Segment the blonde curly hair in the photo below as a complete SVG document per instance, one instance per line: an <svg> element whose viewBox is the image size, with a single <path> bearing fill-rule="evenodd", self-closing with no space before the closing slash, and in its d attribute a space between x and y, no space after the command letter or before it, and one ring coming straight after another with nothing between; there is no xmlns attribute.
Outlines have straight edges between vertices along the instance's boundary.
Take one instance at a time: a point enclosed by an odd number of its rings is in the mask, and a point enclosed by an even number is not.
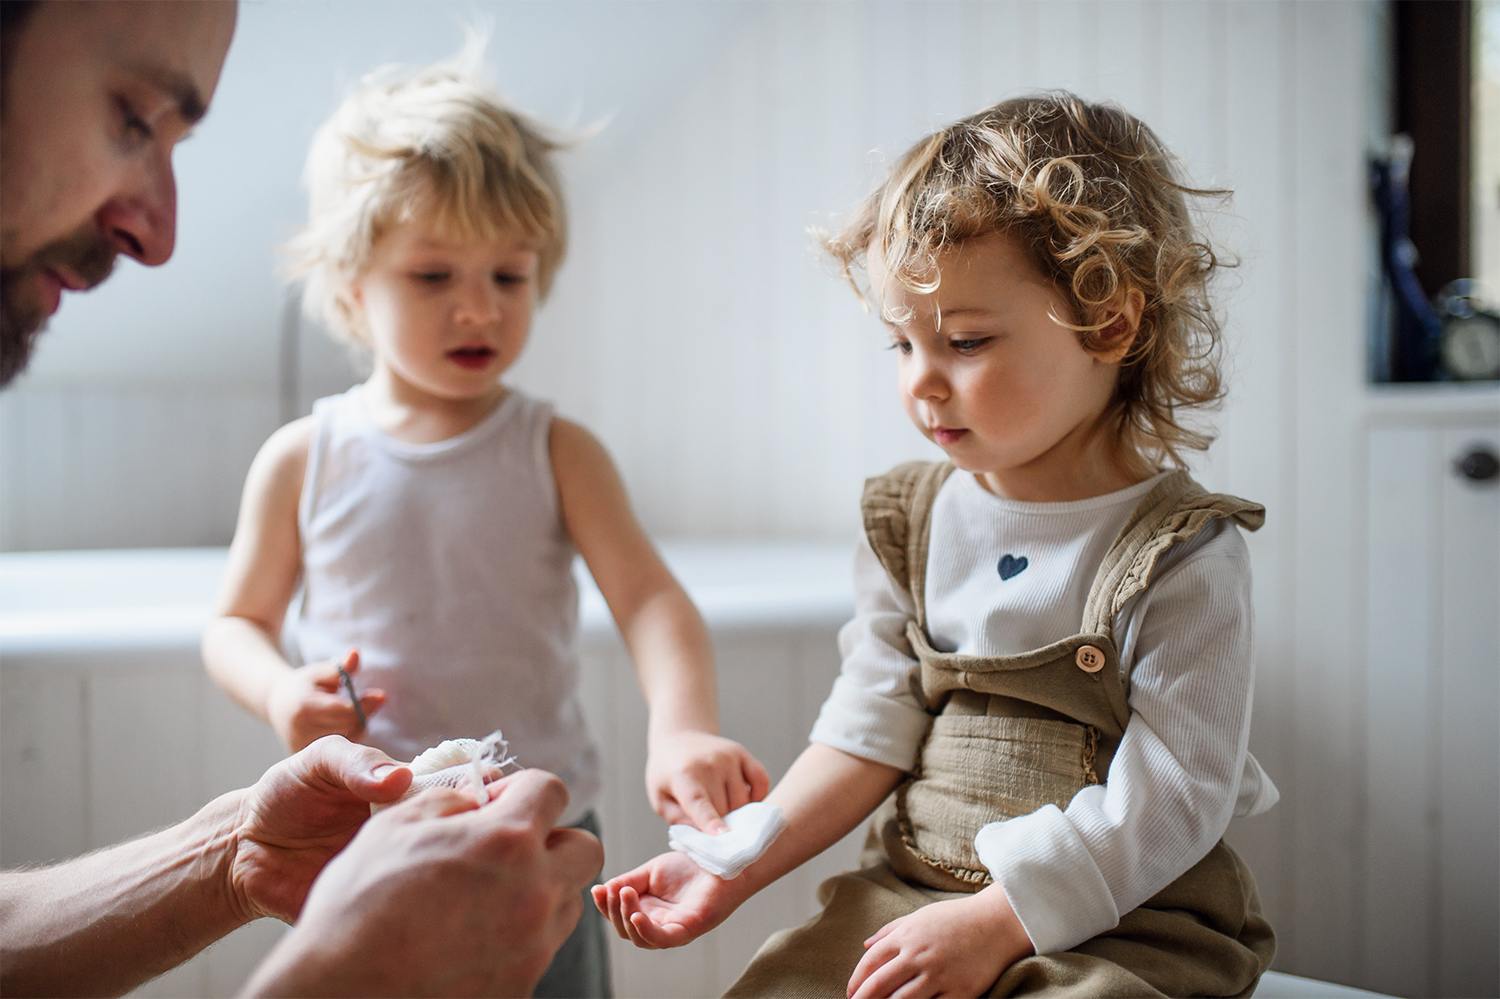
<svg viewBox="0 0 1500 999"><path fill-rule="evenodd" d="M1117 105L1090 103L1069 92L1056 91L1004 101L928 136L906 153L836 235L821 234L820 241L864 301L855 273L865 268L869 251L877 248L887 272L916 294L930 293L940 285L936 255L967 240L997 232L1015 239L1070 303L1080 324L1052 318L1077 333L1084 349L1103 352L1108 346L1104 333L1118 318L1111 306L1134 289L1145 297L1138 332L1123 360L1114 399L1107 414L1124 454L1182 465L1181 449L1207 449L1212 434L1182 425L1182 410L1216 404L1223 396L1220 366L1222 331L1208 292L1209 279L1226 264L1195 230L1186 197L1226 198L1229 192L1187 187L1178 161L1149 128Z"/></svg>
<svg viewBox="0 0 1500 999"><path fill-rule="evenodd" d="M303 176L310 203L308 224L283 247L285 276L304 280L303 309L322 320L335 337L362 343L364 330L350 290L369 262L375 246L391 227L428 214L446 231L465 239L487 239L501 233L518 233L534 243L538 256L538 290L545 297L567 248L567 222L561 182L550 157L574 140L516 111L475 75L487 39L475 32L458 56L414 72L387 68L367 76L314 135Z"/></svg>

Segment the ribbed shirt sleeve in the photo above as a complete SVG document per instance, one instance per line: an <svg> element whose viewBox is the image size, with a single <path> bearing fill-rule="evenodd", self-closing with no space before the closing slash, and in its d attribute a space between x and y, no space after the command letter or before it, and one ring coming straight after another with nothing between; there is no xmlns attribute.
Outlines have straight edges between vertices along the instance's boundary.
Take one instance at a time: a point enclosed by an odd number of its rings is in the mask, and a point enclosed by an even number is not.
<svg viewBox="0 0 1500 999"><path fill-rule="evenodd" d="M1066 950L1117 925L1120 915L1140 905L1201 859L1221 837L1235 812L1261 811L1275 801L1275 789L1247 755L1253 680L1252 619L1248 554L1238 530L1221 524L1208 530L1164 568L1150 587L1123 610L1115 630L1134 665L1129 677L1130 718L1105 784L1085 788L1061 811L1054 806L984 827L974 841L981 860L1003 888L1039 954Z"/></svg>
<svg viewBox="0 0 1500 999"><path fill-rule="evenodd" d="M914 670L918 667L905 636L906 622L915 615L910 596L896 587L865 539L861 540L854 559L855 617L841 629L838 639L842 662L841 672L812 729L809 739L856 756L909 771L931 719L913 692Z"/></svg>

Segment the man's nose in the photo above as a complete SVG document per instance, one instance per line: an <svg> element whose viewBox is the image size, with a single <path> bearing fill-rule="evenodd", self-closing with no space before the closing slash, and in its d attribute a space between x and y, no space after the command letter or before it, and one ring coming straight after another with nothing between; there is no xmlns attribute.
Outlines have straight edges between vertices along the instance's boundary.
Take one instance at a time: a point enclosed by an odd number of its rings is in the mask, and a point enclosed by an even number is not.
<svg viewBox="0 0 1500 999"><path fill-rule="evenodd" d="M149 266L164 264L172 255L175 245L175 220L176 200L175 181L168 153L150 167L136 190L123 193L111 199L99 210L98 221L102 232L121 252Z"/></svg>

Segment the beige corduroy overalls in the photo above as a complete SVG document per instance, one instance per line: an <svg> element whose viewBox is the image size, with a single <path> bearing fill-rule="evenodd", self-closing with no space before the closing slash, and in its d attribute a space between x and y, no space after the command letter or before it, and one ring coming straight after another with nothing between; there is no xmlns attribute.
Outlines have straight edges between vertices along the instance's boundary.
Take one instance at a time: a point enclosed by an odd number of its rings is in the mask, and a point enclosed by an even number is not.
<svg viewBox="0 0 1500 999"><path fill-rule="evenodd" d="M925 905L978 891L993 880L975 853L974 837L985 824L1033 812L1049 802L1064 809L1081 788L1104 781L1130 715L1112 631L1115 616L1131 597L1147 588L1161 553L1223 517L1254 531L1264 522L1264 508L1229 496L1207 493L1183 471L1167 476L1142 499L1107 553L1090 589L1079 634L1028 653L991 658L935 652L927 636L924 591L932 504L952 465L913 462L867 482L863 499L864 524L871 546L894 581L912 596L916 616L905 629L911 653L921 666L912 683L934 717L912 773L876 815L861 870L831 878L818 889L825 910L806 925L771 936L727 995L731 996L842 997L866 939L880 927ZM1108 931L1066 952L1027 957L1008 968L989 991L989 996L1245 996L1251 993L1274 953L1274 934L1261 913L1254 881L1241 859L1222 840L1203 859Z"/></svg>

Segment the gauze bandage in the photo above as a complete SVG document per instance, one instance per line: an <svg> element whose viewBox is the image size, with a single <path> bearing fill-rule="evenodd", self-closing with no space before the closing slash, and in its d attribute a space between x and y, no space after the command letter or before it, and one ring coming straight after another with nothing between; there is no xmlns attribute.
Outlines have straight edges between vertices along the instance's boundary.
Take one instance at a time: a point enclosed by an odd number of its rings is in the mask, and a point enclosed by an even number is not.
<svg viewBox="0 0 1500 999"><path fill-rule="evenodd" d="M468 789L480 805L489 801L485 786L504 775L507 767L521 768L499 729L482 740L468 739L446 740L418 755L409 765L413 773L413 783L398 801L403 800L431 787L449 787L458 790ZM396 802L370 805L372 814Z"/></svg>
<svg viewBox="0 0 1500 999"><path fill-rule="evenodd" d="M781 808L762 802L752 802L725 815L723 819L729 830L717 836L708 834L686 824L672 825L669 829L669 844L672 849L686 854L703 869L725 880L734 879L749 865L760 858L787 826Z"/></svg>

